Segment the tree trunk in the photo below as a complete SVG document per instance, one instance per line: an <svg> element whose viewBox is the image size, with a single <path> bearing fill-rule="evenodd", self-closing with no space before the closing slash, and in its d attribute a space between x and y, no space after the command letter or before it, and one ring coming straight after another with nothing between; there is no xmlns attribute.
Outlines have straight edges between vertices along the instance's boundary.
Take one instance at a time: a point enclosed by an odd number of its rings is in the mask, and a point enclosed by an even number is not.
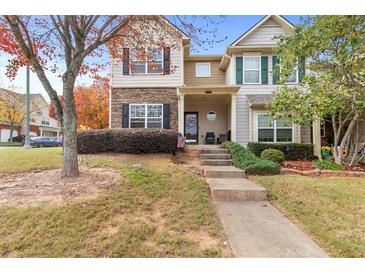
<svg viewBox="0 0 365 274"><path fill-rule="evenodd" d="M349 125L341 141L339 149L338 156L335 162L340 165L344 164L343 163L343 153L347 145L347 143L349 140L349 138L351 135L354 127L357 122L359 116L357 112L355 115L349 124Z"/></svg>
<svg viewBox="0 0 365 274"><path fill-rule="evenodd" d="M77 125L77 119L76 110L74 102L73 91L75 78L66 75L63 78L63 97L64 101L63 106L63 161L63 166L62 177L75 177L79 174L77 154L77 145L76 141Z"/></svg>
<svg viewBox="0 0 365 274"><path fill-rule="evenodd" d="M12 122L10 125L10 131L9 142L13 142L13 137L14 129L14 125Z"/></svg>
<svg viewBox="0 0 365 274"><path fill-rule="evenodd" d="M356 125L356 132L355 132L353 152L350 163L349 165L351 166L357 163L358 159L358 149L359 133L359 123L357 120Z"/></svg>

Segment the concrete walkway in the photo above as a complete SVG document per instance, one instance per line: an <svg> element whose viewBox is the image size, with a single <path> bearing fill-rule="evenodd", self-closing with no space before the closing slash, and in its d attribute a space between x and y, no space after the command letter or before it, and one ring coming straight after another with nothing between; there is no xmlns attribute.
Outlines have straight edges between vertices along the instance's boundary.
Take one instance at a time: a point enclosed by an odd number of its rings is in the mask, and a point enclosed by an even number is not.
<svg viewBox="0 0 365 274"><path fill-rule="evenodd" d="M220 218L222 222L235 257L258 258L319 258L328 257L328 255L302 231L292 223L267 201L266 189L245 178L245 172L235 167L227 160L230 158L227 150L217 147L201 146L199 150L205 176L209 185L212 197L214 201Z"/></svg>
<svg viewBox="0 0 365 274"><path fill-rule="evenodd" d="M329 256L304 233L286 218L268 202L247 202L217 202L216 205L218 213L224 227L235 257L258 258L324 258Z"/></svg>

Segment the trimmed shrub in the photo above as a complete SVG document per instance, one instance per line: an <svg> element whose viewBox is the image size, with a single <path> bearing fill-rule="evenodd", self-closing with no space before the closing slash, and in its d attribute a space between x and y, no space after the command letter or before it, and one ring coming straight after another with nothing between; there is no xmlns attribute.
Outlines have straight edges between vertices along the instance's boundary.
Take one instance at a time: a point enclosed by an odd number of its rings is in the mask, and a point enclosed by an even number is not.
<svg viewBox="0 0 365 274"><path fill-rule="evenodd" d="M23 142L25 138L25 135L20 135L13 137L13 142ZM10 141L10 137L9 140L7 141Z"/></svg>
<svg viewBox="0 0 365 274"><path fill-rule="evenodd" d="M136 154L147 153L159 153L157 152L173 153L177 151L177 146L178 132L174 130L164 129L125 129L119 128L117 129L109 129L89 130L79 131L77 134L77 149L79 153L88 153L111 152L120 152Z"/></svg>
<svg viewBox="0 0 365 274"><path fill-rule="evenodd" d="M327 160L321 160L323 161L317 160L319 161L315 161L314 166L319 169L324 170L342 171L342 167L339 165L331 161Z"/></svg>
<svg viewBox="0 0 365 274"><path fill-rule="evenodd" d="M285 158L285 156L283 152L279 150L275 149L265 149L261 154L261 159L265 160L269 160L277 163L280 165L284 162Z"/></svg>
<svg viewBox="0 0 365 274"><path fill-rule="evenodd" d="M264 150L269 149L275 149L279 150L283 152L286 160L314 160L314 148L313 144L303 143L268 143L254 142L250 142L247 147L249 150L259 157Z"/></svg>
<svg viewBox="0 0 365 274"><path fill-rule="evenodd" d="M233 160L234 165L239 168L244 170L248 174L265 175L276 174L280 173L280 165L272 161L268 160L263 160L255 156L254 154L235 142L227 141L222 144L222 148L226 148L229 150Z"/></svg>

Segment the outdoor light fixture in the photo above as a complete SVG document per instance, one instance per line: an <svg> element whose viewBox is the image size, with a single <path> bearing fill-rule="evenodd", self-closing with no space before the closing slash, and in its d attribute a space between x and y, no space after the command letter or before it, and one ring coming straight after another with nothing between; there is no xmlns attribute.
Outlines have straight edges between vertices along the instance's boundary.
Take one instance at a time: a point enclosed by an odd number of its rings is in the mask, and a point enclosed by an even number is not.
<svg viewBox="0 0 365 274"><path fill-rule="evenodd" d="M211 90L207 90L206 89L205 94L212 94L212 91Z"/></svg>

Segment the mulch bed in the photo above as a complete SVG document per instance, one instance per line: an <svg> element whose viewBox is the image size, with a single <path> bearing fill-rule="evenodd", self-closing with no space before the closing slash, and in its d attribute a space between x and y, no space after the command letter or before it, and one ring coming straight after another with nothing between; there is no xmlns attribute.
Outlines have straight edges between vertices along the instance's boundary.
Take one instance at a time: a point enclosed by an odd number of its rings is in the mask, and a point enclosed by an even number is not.
<svg viewBox="0 0 365 274"><path fill-rule="evenodd" d="M314 165L313 161L305 160L298 160L296 161L286 161L283 163L283 167L285 168L297 170L302 171L307 171L312 170L314 169Z"/></svg>
<svg viewBox="0 0 365 274"><path fill-rule="evenodd" d="M347 165L343 165L343 171L320 170L314 168L314 162L312 161L302 160L304 161L284 161L281 171L282 174L295 174L307 176L323 176L327 177L331 176L342 177L365 177L365 164L359 164L351 166Z"/></svg>

